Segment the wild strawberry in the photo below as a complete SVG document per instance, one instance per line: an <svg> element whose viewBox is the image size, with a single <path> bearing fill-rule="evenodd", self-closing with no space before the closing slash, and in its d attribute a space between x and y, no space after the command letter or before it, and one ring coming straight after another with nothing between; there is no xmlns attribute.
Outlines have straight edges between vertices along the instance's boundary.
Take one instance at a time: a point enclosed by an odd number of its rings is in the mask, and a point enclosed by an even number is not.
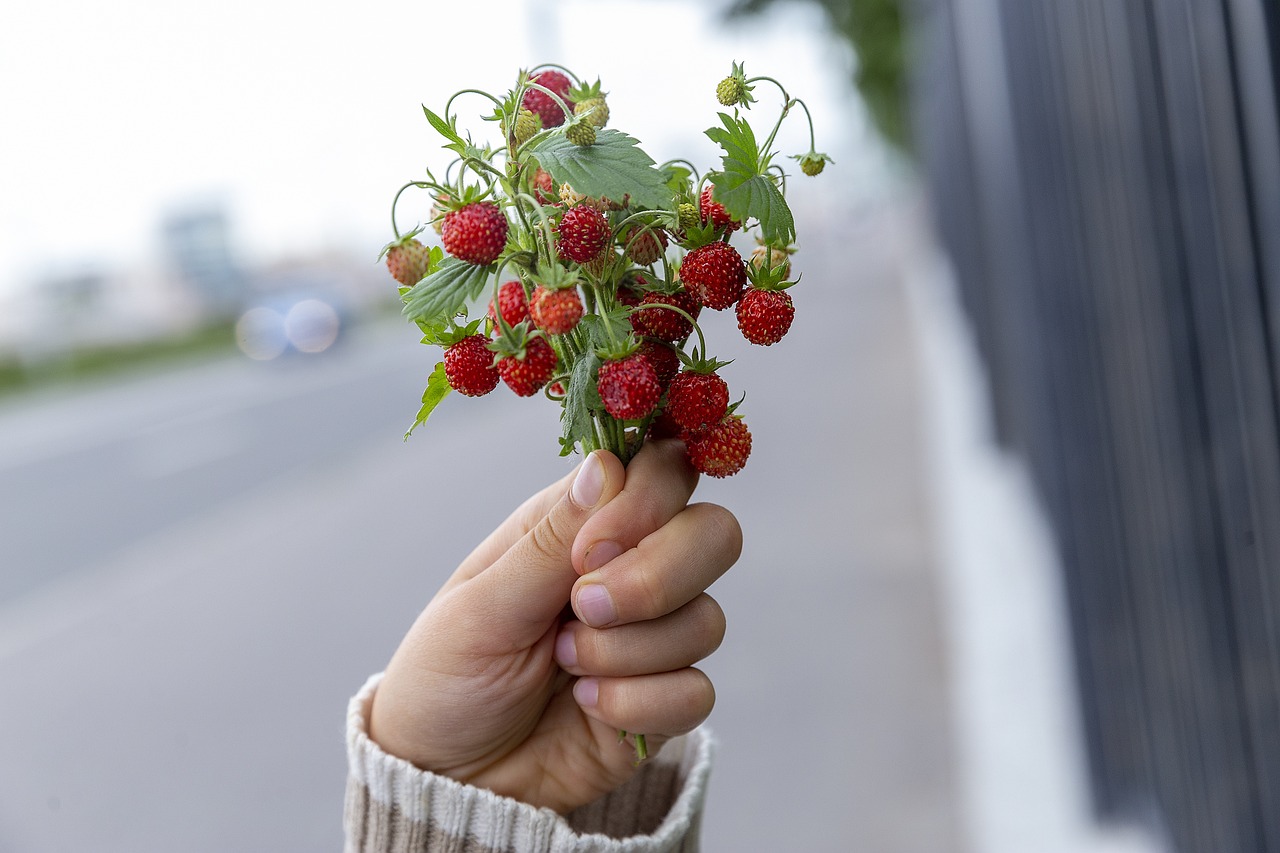
<svg viewBox="0 0 1280 853"><path fill-rule="evenodd" d="M824 169L826 162L831 162L831 159L824 153L820 153L812 150L804 155L793 155L794 159L798 160L800 164L802 172L807 176L815 176L821 173Z"/></svg>
<svg viewBox="0 0 1280 853"><path fill-rule="evenodd" d="M703 223L710 220L717 231L723 228L727 234L737 230L741 227L741 223L733 219L724 206L720 203L713 200L714 185L708 184L701 193L700 200L700 212Z"/></svg>
<svg viewBox="0 0 1280 853"><path fill-rule="evenodd" d="M665 231L659 228L644 228L640 226L633 226L627 230L623 240L628 259L638 266L648 266L658 261L662 256L668 245L668 241Z"/></svg>
<svg viewBox="0 0 1280 853"><path fill-rule="evenodd" d="M612 416L620 420L632 420L646 417L656 406L662 393L654 368L644 356L637 352L622 359L607 361L599 368L597 385L605 410Z"/></svg>
<svg viewBox="0 0 1280 853"><path fill-rule="evenodd" d="M789 330L793 322L795 311L791 297L785 290L761 290L752 288L743 295L736 309L738 326L745 339L754 344L769 346L781 340Z"/></svg>
<svg viewBox="0 0 1280 853"><path fill-rule="evenodd" d="M679 370L680 364L679 356L673 348L651 339L643 340L638 351L650 364L654 369L658 382L662 389L666 390Z"/></svg>
<svg viewBox="0 0 1280 853"><path fill-rule="evenodd" d="M685 258L681 267L680 276L686 287L698 293L706 306L722 311L734 304L740 297L747 281L746 270L742 258L733 247L726 243L717 241L691 251Z"/></svg>
<svg viewBox="0 0 1280 853"><path fill-rule="evenodd" d="M679 373L670 384L665 411L682 427L689 430L699 430L721 420L727 410L729 399L728 386L716 372L700 373L686 370Z"/></svg>
<svg viewBox="0 0 1280 853"><path fill-rule="evenodd" d="M556 100L541 90L530 88L524 95L523 106L540 116L543 128L557 127L565 121L565 112ZM567 100L572 82L564 75L554 70L547 70L532 76L531 81L556 93L562 99Z"/></svg>
<svg viewBox="0 0 1280 853"><path fill-rule="evenodd" d="M691 203L683 202L677 205L677 213L679 224L682 228L691 228L697 226L700 221L699 208Z"/></svg>
<svg viewBox="0 0 1280 853"><path fill-rule="evenodd" d="M519 281L512 280L505 283L499 288L498 297L498 309L501 313L502 318L508 326L514 326L529 318L529 309L524 287ZM488 307L488 317L495 328L501 328L492 298Z"/></svg>
<svg viewBox="0 0 1280 853"><path fill-rule="evenodd" d="M429 262L429 250L417 239L410 238L390 246L386 251L386 264L393 278L403 286L412 287L425 275Z"/></svg>
<svg viewBox="0 0 1280 853"><path fill-rule="evenodd" d="M595 143L597 135L596 126L587 120L575 120L565 131L566 138L575 145L581 147L589 147Z"/></svg>
<svg viewBox="0 0 1280 853"><path fill-rule="evenodd" d="M723 79L717 86L716 91L717 99L722 105L729 106L734 106L738 104L744 93L744 87L741 81L733 76L730 76Z"/></svg>
<svg viewBox="0 0 1280 853"><path fill-rule="evenodd" d="M530 301L529 312L534 325L548 334L564 334L575 328L583 314L584 307L577 289L572 287L554 290L539 285L535 290Z"/></svg>
<svg viewBox="0 0 1280 853"><path fill-rule="evenodd" d="M603 128L607 123L609 116L609 108L603 95L580 101L574 105L574 117L585 117L585 120L596 128Z"/></svg>
<svg viewBox="0 0 1280 853"><path fill-rule="evenodd" d="M487 339L482 335L477 334L464 338L445 349L444 360L445 374L451 388L467 396L478 397L489 393L495 388L499 380L499 372L493 365L494 353L487 348Z"/></svg>
<svg viewBox="0 0 1280 853"><path fill-rule="evenodd" d="M541 128L540 121L536 114L530 110L522 107L517 111L516 120L514 124L512 136L517 147L522 145L534 136Z"/></svg>
<svg viewBox="0 0 1280 853"><path fill-rule="evenodd" d="M647 439L655 440L682 437L685 431L664 411L652 420L646 435Z"/></svg>
<svg viewBox="0 0 1280 853"><path fill-rule="evenodd" d="M534 395L554 376L557 360L556 352L545 339L539 336L528 339L525 345L522 358L519 354L505 357L499 360L497 368L504 383L519 396L526 397Z"/></svg>
<svg viewBox="0 0 1280 853"><path fill-rule="evenodd" d="M686 434L685 438L688 458L696 470L710 476L720 478L735 474L743 468L751 452L752 439L749 431L741 417L727 414L721 421L703 430Z"/></svg>
<svg viewBox="0 0 1280 853"><path fill-rule="evenodd" d="M689 319L673 310L657 306L668 305L680 309L696 320L701 310L701 301L696 294L685 289L670 294L655 292L646 293L640 301L641 308L630 315L634 326L641 334L670 342L681 341L692 332L693 326Z"/></svg>
<svg viewBox="0 0 1280 853"><path fill-rule="evenodd" d="M506 244L509 223L501 209L493 202L472 202L445 216L441 235L444 248L450 255L472 264L481 265L492 263L501 253Z"/></svg>
<svg viewBox="0 0 1280 853"><path fill-rule="evenodd" d="M597 257L611 240L611 232L608 222L603 213L591 206L581 204L565 212L558 227L557 251L561 256L577 263L584 264Z"/></svg>
<svg viewBox="0 0 1280 853"><path fill-rule="evenodd" d="M750 258L747 263L749 274L757 274L768 271L775 271L779 280L784 280L790 277L790 254L787 250L758 244L753 250Z"/></svg>
<svg viewBox="0 0 1280 853"><path fill-rule="evenodd" d="M533 182L534 195L539 204L546 205L551 204L556 199L554 184L550 174L539 167L536 172Z"/></svg>

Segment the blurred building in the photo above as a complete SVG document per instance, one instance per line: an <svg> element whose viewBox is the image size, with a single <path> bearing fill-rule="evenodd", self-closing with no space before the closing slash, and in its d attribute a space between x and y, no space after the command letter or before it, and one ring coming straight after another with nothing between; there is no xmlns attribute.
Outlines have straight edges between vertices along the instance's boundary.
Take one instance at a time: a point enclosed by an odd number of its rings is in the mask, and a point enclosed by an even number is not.
<svg viewBox="0 0 1280 853"><path fill-rule="evenodd" d="M218 203L168 213L162 222L161 229L163 249L166 260L183 283L192 289L209 313L221 316L233 313L243 302L247 288L247 278L233 251L229 218L225 208Z"/></svg>

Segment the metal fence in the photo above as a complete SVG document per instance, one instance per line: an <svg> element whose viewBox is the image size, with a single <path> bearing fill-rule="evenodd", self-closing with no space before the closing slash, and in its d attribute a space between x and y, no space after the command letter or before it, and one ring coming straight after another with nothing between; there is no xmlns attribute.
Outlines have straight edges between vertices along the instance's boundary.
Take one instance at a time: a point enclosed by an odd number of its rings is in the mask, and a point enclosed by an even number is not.
<svg viewBox="0 0 1280 853"><path fill-rule="evenodd" d="M1064 565L1096 804L1101 816L1152 821L1185 853L1280 853L1280 392L1280 149L1276 139L1280 12L1272 0L920 0L914 8L917 57L916 129L939 219L990 374L1000 439L1028 460L1051 516Z"/></svg>

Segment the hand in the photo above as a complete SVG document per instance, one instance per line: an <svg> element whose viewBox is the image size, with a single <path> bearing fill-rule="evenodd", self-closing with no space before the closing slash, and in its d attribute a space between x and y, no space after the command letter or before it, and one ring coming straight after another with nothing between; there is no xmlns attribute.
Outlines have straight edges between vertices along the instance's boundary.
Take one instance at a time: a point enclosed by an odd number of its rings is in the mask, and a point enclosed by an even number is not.
<svg viewBox="0 0 1280 853"><path fill-rule="evenodd" d="M715 694L709 679L692 665L716 650L724 634L724 612L704 590L736 561L741 549L741 529L730 512L712 504L687 504L697 480L678 441L649 442L626 469L608 452L593 452L574 473L529 499L466 559L420 615L392 659L373 699L369 736L386 751L427 770L539 806L567 812L616 789L636 771L633 747L619 741L619 731L646 734L651 753L670 737L695 729L711 711Z"/></svg>

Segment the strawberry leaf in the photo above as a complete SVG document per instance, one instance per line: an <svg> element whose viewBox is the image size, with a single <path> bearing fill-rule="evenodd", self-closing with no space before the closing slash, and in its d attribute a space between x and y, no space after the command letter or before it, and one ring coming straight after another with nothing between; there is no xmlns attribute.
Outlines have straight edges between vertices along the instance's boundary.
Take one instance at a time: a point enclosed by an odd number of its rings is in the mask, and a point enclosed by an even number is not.
<svg viewBox="0 0 1280 853"><path fill-rule="evenodd" d="M663 209L670 207L674 195L666 183L666 176L655 168L655 163L638 145L638 141L626 134L613 129L603 129L598 132L595 144L581 147L569 141L564 134L552 134L533 144L529 150L530 155L558 182L567 182L579 193L593 197L606 197L619 202L628 194L634 202L644 207Z"/></svg>
<svg viewBox="0 0 1280 853"><path fill-rule="evenodd" d="M404 296L405 306L404 315L410 319L430 326L434 326L458 313L468 301L479 297L495 267L491 265L474 265L456 258L446 258L435 271L423 279Z"/></svg>
<svg viewBox="0 0 1280 853"><path fill-rule="evenodd" d="M456 118L446 120L433 112L424 105L423 110L428 120L436 131L449 140L451 144L444 146L453 150L460 154L468 147L468 143L459 135L456 129Z"/></svg>
<svg viewBox="0 0 1280 853"><path fill-rule="evenodd" d="M425 423L435 408L452 390L447 380L443 361L436 365L428 380L427 386L422 398L422 405L413 423L403 437L406 441L417 427Z"/></svg>
<svg viewBox="0 0 1280 853"><path fill-rule="evenodd" d="M594 441L594 425L591 410L602 408L602 403L596 385L600 361L594 352L589 351L576 360L569 380L561 418L563 431L561 456L572 453L575 445L585 446L584 440Z"/></svg>
<svg viewBox="0 0 1280 853"><path fill-rule="evenodd" d="M723 170L710 176L714 185L713 198L724 206L733 218L745 224L748 218L756 218L759 222L765 243L787 245L795 241L794 220L785 199L766 170L769 158L761 155L750 125L743 119L736 119L724 113L718 113L724 128L710 128L704 133L723 148Z"/></svg>

